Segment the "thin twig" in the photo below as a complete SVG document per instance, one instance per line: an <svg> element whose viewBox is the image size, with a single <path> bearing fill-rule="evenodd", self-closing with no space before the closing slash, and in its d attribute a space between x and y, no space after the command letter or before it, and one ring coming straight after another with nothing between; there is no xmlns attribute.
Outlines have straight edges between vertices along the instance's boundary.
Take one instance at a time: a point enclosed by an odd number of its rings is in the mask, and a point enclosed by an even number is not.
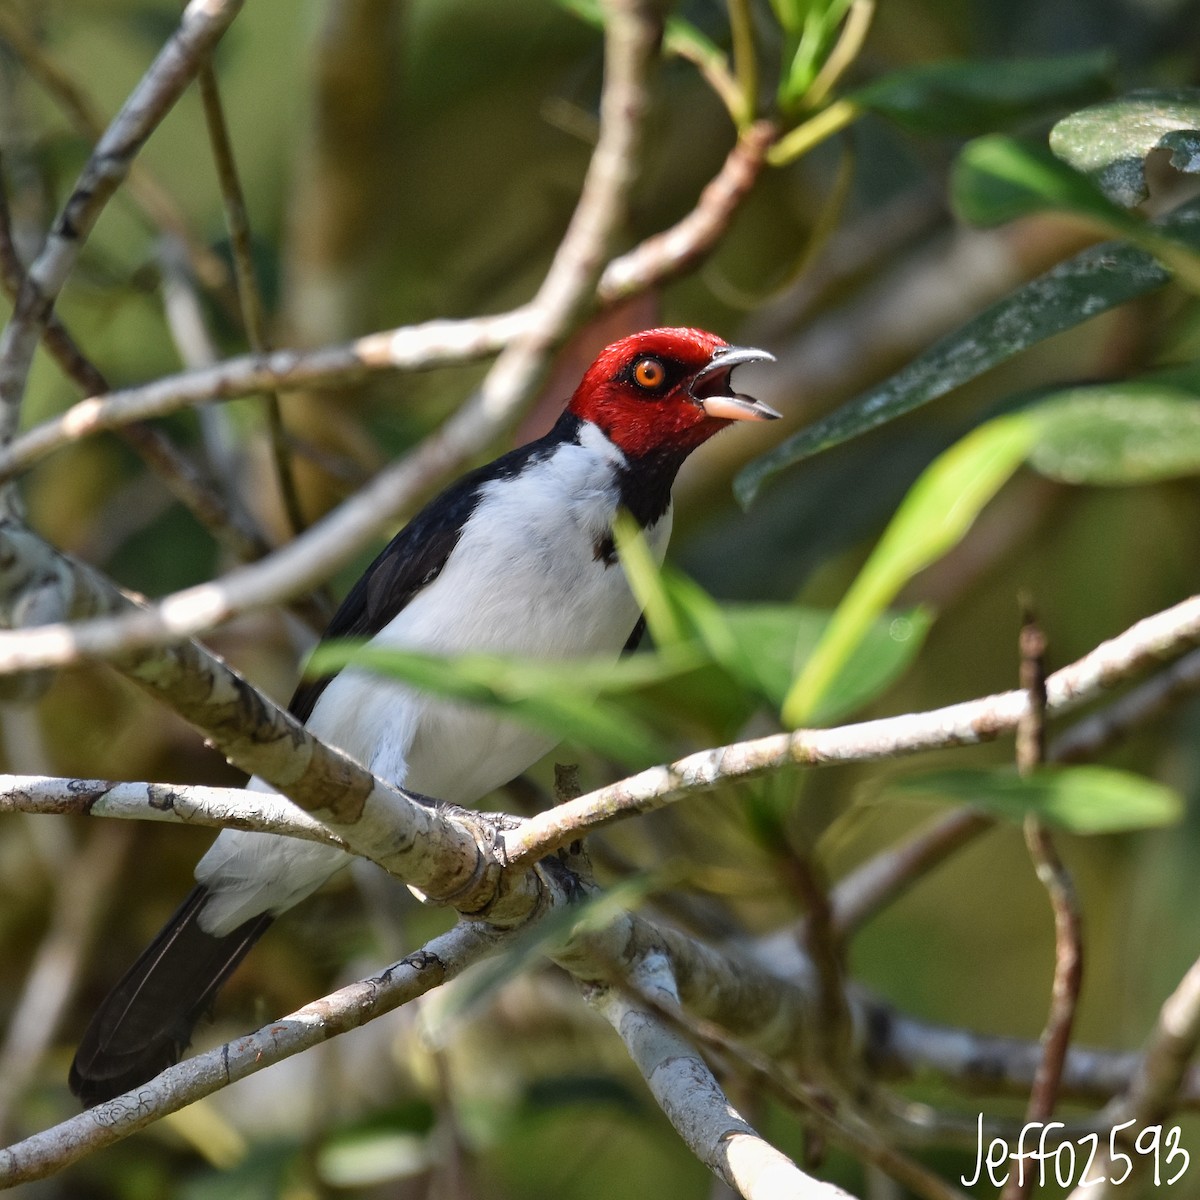
<svg viewBox="0 0 1200 1200"><path fill-rule="evenodd" d="M845 970L840 944L833 929L831 904L826 881L821 876L815 863L799 852L791 851L783 860L782 865L787 878L805 910L805 917L796 927L798 938L815 968L818 998L819 1056L822 1067L836 1078L844 1078L851 1047L851 1020L845 992Z"/></svg>
<svg viewBox="0 0 1200 1200"><path fill-rule="evenodd" d="M835 928L839 938L845 938L912 885L924 874L995 824L994 818L965 806L938 817L899 844L877 854L843 877L836 885L831 896ZM1100 710L1084 718L1056 738L1047 750L1047 761L1057 763L1088 761L1168 710L1174 704L1200 690L1200 651L1192 651Z"/></svg>
<svg viewBox="0 0 1200 1200"><path fill-rule="evenodd" d="M57 104L78 134L91 143L96 143L103 134L105 123L96 104L84 92L74 77L56 63L13 11L0 5L0 35L18 55L30 75ZM128 192L153 225L179 239L186 247L193 270L204 285L220 296L225 295L229 282L228 270L221 258L191 232L187 219L167 189L143 162L131 165Z"/></svg>
<svg viewBox="0 0 1200 1200"><path fill-rule="evenodd" d="M830 1096L824 1089L813 1089L776 1058L740 1040L732 1039L725 1028L699 1015L680 1002L670 965L651 955L628 976L636 997L651 1012L691 1041L701 1041L722 1051L732 1072L748 1073L790 1107L799 1104L808 1119L825 1135L865 1161L876 1164L915 1193L936 1200L963 1200L962 1194L942 1181L933 1173L891 1145L870 1124L839 1097ZM630 985L617 990L629 1000Z"/></svg>
<svg viewBox="0 0 1200 1200"><path fill-rule="evenodd" d="M318 740L299 722L194 641L181 641L164 651L123 655L115 664L124 675L160 699L206 734L208 740L239 768L260 778L307 811L319 811L323 821L355 851L434 897L457 896L485 883L494 909L487 914L495 921L508 901L525 913L538 895L537 875L526 872L509 873L502 883L513 891L502 901L497 895L498 881L490 879L481 845L488 837L475 816L433 805L376 777L348 757ZM5 594L21 595L29 581L57 577L61 594L72 595L78 610L92 612L135 607L134 602L95 570L56 552L29 531L11 524L0 526L0 562L7 570Z"/></svg>
<svg viewBox="0 0 1200 1200"><path fill-rule="evenodd" d="M1039 879L1047 891L1053 912L1055 933L1055 961L1049 1012L1042 1038L1043 1053L1037 1069L1026 1110L1026 1124L1045 1125L1054 1115L1083 978L1082 924L1077 895L1072 880L1045 825L1032 814L1025 821L1025 838ZM1020 678L1030 702L1017 727L1016 744L1017 765L1020 775L1030 777L1045 760L1046 675L1046 641L1044 633L1026 606L1020 634ZM1032 1192L1034 1173L1018 1170L1012 1173L1004 1192L1005 1200L1021 1200Z"/></svg>
<svg viewBox="0 0 1200 1200"><path fill-rule="evenodd" d="M1181 1105L1189 1068L1200 1044L1200 960L1195 961L1162 1006L1152 1032L1127 1088L1105 1110L1106 1127L1111 1133L1102 1144L1089 1179L1105 1181L1074 1190L1070 1200L1083 1200L1084 1196L1113 1200L1131 1188L1137 1192L1135 1180L1152 1168L1165 1184L1185 1177L1190 1161L1178 1142L1178 1127L1174 1127L1175 1144L1171 1145L1172 1130L1160 1128L1172 1111ZM1138 1149L1138 1139L1147 1127L1156 1127L1161 1147L1150 1159ZM1114 1172L1113 1165L1114 1151L1125 1154L1125 1162Z"/></svg>
<svg viewBox="0 0 1200 1200"><path fill-rule="evenodd" d="M255 560L270 549L245 512L227 502L203 479L196 467L174 444L166 434L147 422L135 421L120 427L117 432L161 479L173 496L182 503L214 538L242 561ZM88 397L109 393L109 383L96 365L85 355L60 319L52 312L41 341L69 379L73 380ZM16 251L5 189L0 181L0 285L12 301L19 293L25 278L25 268Z"/></svg>
<svg viewBox="0 0 1200 1200"><path fill-rule="evenodd" d="M596 291L602 305L611 305L653 286L659 286L694 268L715 246L727 229L734 215L759 178L777 131L772 121L756 121L742 132L718 173L704 188L694 208L671 228L651 236L626 254L611 261L602 274Z"/></svg>
<svg viewBox="0 0 1200 1200"><path fill-rule="evenodd" d="M88 400L28 431L0 453L0 480L6 479L71 441L136 420L166 415L206 401L230 399L268 390L285 391L355 384L382 370L414 371L467 362L495 353L533 325L530 306L497 315L463 320L440 320L367 335L351 342L310 351L287 350L231 358L207 370L185 372ZM758 177L775 131L770 122L758 122L743 134L718 173L703 190L694 209L670 229L654 235L607 265L597 286L597 300L606 307L693 269L715 246ZM489 441L498 428L490 414L485 414Z"/></svg>
<svg viewBox="0 0 1200 1200"><path fill-rule="evenodd" d="M205 56L227 28L241 6L241 0L191 0L179 26L98 141L71 194L55 222L40 253L28 269L12 315L0 338L0 443L9 444L15 435L29 370L37 344L60 291L101 211L128 173L133 158L191 80Z"/></svg>
<svg viewBox="0 0 1200 1200"><path fill-rule="evenodd" d="M870 918L905 892L924 875L994 824L993 818L967 807L961 807L936 818L903 841L870 858L838 881L830 897L833 929L837 938L844 941Z"/></svg>
<svg viewBox="0 0 1200 1200"><path fill-rule="evenodd" d="M1200 651L1193 651L1163 669L1153 677L1099 711L1081 720L1055 740L1048 755L1051 761L1067 763L1091 760L1138 728L1161 716L1177 703L1200 690Z"/></svg>
<svg viewBox="0 0 1200 1200"><path fill-rule="evenodd" d="M116 428L130 421L165 416L198 404L241 397L269 390L284 392L319 386L327 388L357 384L379 371L430 369L437 366L468 363L498 351L531 323L528 309L464 320L438 320L368 335L346 343L308 351L290 349L233 357L207 368L162 377L147 384L118 390L104 397L90 397L29 430L0 452L0 480L8 479L60 447L88 435Z"/></svg>
<svg viewBox="0 0 1200 1200"><path fill-rule="evenodd" d="M73 814L132 820L145 820L204 827L248 829L303 839L348 849L346 841L293 803L273 793L236 788L142 782L62 778L32 775L0 775L0 813Z"/></svg>
<svg viewBox="0 0 1200 1200"><path fill-rule="evenodd" d="M231 140L220 96L216 75L210 59L199 72L198 83L224 207L233 260L239 302L251 350L259 355L271 350L261 295L254 267L249 219ZM292 536L306 528L296 484L278 394L268 389L263 396L272 459L285 517Z"/></svg>
<svg viewBox="0 0 1200 1200"><path fill-rule="evenodd" d="M530 322L497 357L476 395L429 440L458 456L480 447L478 432L482 414L499 415L502 425L515 418L545 371L550 353L564 339L592 301L611 246L625 218L649 101L647 81L656 62L662 31L662 14L655 4L641 0L606 0L604 83L600 101L600 131L572 217L530 308Z"/></svg>

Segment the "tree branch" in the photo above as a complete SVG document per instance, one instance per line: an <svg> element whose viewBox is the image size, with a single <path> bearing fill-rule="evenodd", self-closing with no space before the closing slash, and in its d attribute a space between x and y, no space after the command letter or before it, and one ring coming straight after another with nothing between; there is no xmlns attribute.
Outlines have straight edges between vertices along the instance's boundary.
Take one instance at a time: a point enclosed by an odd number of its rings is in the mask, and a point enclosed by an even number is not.
<svg viewBox="0 0 1200 1200"><path fill-rule="evenodd" d="M177 29L97 143L73 191L50 232L44 246L28 270L10 320L0 337L0 443L10 443L16 430L28 372L38 342L59 293L102 209L126 176L134 156L194 76L204 58L240 9L241 0L191 0Z"/></svg>
<svg viewBox="0 0 1200 1200"><path fill-rule="evenodd" d="M142 820L216 828L244 829L293 837L349 849L347 842L283 796L239 788L14 775L0 775L0 813L70 814L130 820Z"/></svg>
<svg viewBox="0 0 1200 1200"><path fill-rule="evenodd" d="M1121 1194L1120 1186L1112 1182L1112 1158L1113 1140L1125 1150L1133 1164L1131 1176L1123 1182L1131 1182L1148 1169L1144 1155L1136 1152L1135 1144L1141 1131L1148 1126L1160 1125L1194 1087L1196 1071L1190 1066L1200 1044L1200 960L1196 960L1162 1006L1154 1028L1126 1089L1107 1108L1105 1114L1108 1128L1116 1131L1108 1142L1103 1143L1090 1179L1103 1178L1105 1182L1074 1190L1070 1200L1082 1200L1083 1195L1104 1200ZM1179 1163L1162 1172L1168 1178L1175 1176ZM1191 1090L1187 1087L1189 1073L1193 1078Z"/></svg>
<svg viewBox="0 0 1200 1200"><path fill-rule="evenodd" d="M183 641L163 650L135 651L121 656L113 665L203 731L232 764L260 778L307 811L315 812L351 849L434 897L443 898L484 888L494 907L513 901L527 915L539 888L534 872L507 872L504 889L489 877L499 874L498 865L484 847L486 822L472 814L457 815L378 779L345 755L317 740L304 726L195 642ZM51 549L31 533L10 523L0 523L0 561L9 569L8 594L21 594L21 576L38 579L55 572L65 578L64 592L72 594L77 613L132 608L135 604L99 573Z"/></svg>
<svg viewBox="0 0 1200 1200"><path fill-rule="evenodd" d="M491 953L503 937L479 923L462 923L386 970L345 987L247 1035L172 1066L147 1083L0 1151L0 1189L48 1176L84 1156L124 1138L167 1115L238 1080L384 1014L432 990Z"/></svg>
<svg viewBox="0 0 1200 1200"><path fill-rule="evenodd" d="M807 1175L765 1140L732 1107L703 1058L665 1019L618 987L592 985L584 988L585 999L616 1029L657 1102L691 1151L711 1170L747 1200L851 1200L845 1190ZM635 973L635 981L641 986L666 990L671 999L677 999L669 967L662 959L652 959Z"/></svg>

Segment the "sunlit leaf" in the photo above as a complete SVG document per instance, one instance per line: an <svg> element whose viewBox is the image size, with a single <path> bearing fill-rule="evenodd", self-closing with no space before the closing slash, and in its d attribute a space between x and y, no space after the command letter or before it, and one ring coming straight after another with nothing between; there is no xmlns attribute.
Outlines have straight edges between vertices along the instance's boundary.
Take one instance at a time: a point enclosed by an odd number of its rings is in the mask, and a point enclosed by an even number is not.
<svg viewBox="0 0 1200 1200"><path fill-rule="evenodd" d="M1008 769L964 769L937 771L890 781L887 790L890 795L929 797L943 802L972 805L1000 818L1019 821L1032 814L1044 821L1079 834L1115 833L1170 824L1179 820L1184 809L1178 795L1172 789L1137 774L1104 767L1086 765L1066 767L1043 767L1025 779Z"/></svg>
<svg viewBox="0 0 1200 1200"><path fill-rule="evenodd" d="M1111 54L1102 51L1048 58L956 61L933 63L893 72L846 97L861 107L887 116L905 127L919 133L966 136L1008 128L1050 110L1079 106L1111 92L1115 65Z"/></svg>
<svg viewBox="0 0 1200 1200"><path fill-rule="evenodd" d="M803 25L804 16L808 6L803 0L770 0L771 7L778 22L783 30L797 33Z"/></svg>
<svg viewBox="0 0 1200 1200"><path fill-rule="evenodd" d="M748 505L764 482L779 471L814 454L884 424L947 393L1024 350L1083 321L1166 284L1170 273L1145 251L1127 244L1108 243L1091 248L1017 289L959 329L946 336L891 377L790 438L748 465L736 479L735 489L742 503ZM1181 207L1158 227L1194 249L1200 248L1200 204L1192 203Z"/></svg>
<svg viewBox="0 0 1200 1200"><path fill-rule="evenodd" d="M1114 203L1089 177L1063 162L1046 149L1000 135L979 138L965 146L955 164L950 185L955 206L962 217L978 225L995 225L1042 210L1069 212L1125 238L1153 254L1194 291L1200 290L1200 258L1193 248Z"/></svg>
<svg viewBox="0 0 1200 1200"><path fill-rule="evenodd" d="M667 17L664 28L663 47L667 53L680 55L692 61L718 63L723 66L727 65L727 56L722 48L692 23L675 14Z"/></svg>
<svg viewBox="0 0 1200 1200"><path fill-rule="evenodd" d="M794 679L830 623L831 612L794 605L739 605L724 605L727 621L754 676L755 690L777 709L781 709ZM887 614L870 625L860 644L825 695L815 714L817 719L830 722L854 711L882 693L906 669L920 648L930 623L929 613L919 608L900 614Z"/></svg>
<svg viewBox="0 0 1200 1200"><path fill-rule="evenodd" d="M1043 474L1068 483L1102 485L1146 483L1200 473L1200 394L1147 381L1115 383L1068 390L1042 401L1034 411L1038 424L1038 437L1029 459L1030 465Z"/></svg>
<svg viewBox="0 0 1200 1200"><path fill-rule="evenodd" d="M613 523L614 539L623 570L656 644L665 648L677 645L686 640L687 634L682 617L665 586L663 570L653 557L642 530L629 513L622 511L617 513Z"/></svg>
<svg viewBox="0 0 1200 1200"><path fill-rule="evenodd" d="M1090 175L1111 200L1130 208L1146 198L1144 163L1148 154L1155 149L1170 150L1172 165L1181 172L1200 173L1200 88L1178 88L1169 90L1139 91L1088 107L1061 120L1050 132L1050 146L1054 153L1075 168Z"/></svg>
<svg viewBox="0 0 1200 1200"><path fill-rule="evenodd" d="M996 419L978 428L937 458L914 483L871 555L836 610L827 631L788 694L783 711L784 724L792 728L812 719L869 629L911 577L943 555L964 536L982 508L1015 471L1033 444L1037 425L1026 412Z"/></svg>
<svg viewBox="0 0 1200 1200"><path fill-rule="evenodd" d="M727 69L728 61L725 51L706 34L691 22L676 14L670 14L665 18L663 36L663 49L665 53L680 56L693 62L710 64ZM602 29L606 21L603 5L597 0L558 0L559 5L588 24Z"/></svg>

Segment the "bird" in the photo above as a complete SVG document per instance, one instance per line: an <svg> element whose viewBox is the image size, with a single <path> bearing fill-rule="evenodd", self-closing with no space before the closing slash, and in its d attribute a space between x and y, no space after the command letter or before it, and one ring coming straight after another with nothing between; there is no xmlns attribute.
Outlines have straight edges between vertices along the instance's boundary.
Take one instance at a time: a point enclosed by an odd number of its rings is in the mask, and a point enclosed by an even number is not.
<svg viewBox="0 0 1200 1200"><path fill-rule="evenodd" d="M621 509L632 515L657 561L664 557L672 521L671 490L679 468L691 452L733 422L775 420L779 412L732 389L731 374L738 365L774 360L763 350L729 344L716 335L696 328L655 328L628 336L606 347L589 367L551 431L452 482L403 527L352 587L322 636L449 655L475 651L550 661L617 655L635 649L645 624L616 552L612 523ZM269 834L226 829L195 867L196 886L97 1009L80 1042L68 1079L71 1089L88 1108L135 1088L178 1060L223 983L276 916L304 899L351 860L336 847ZM350 755L383 780L442 801L471 807L539 760L559 739L490 710L432 696L399 681L350 666L330 676L300 682L288 710L317 737ZM253 777L249 789L272 790Z"/></svg>

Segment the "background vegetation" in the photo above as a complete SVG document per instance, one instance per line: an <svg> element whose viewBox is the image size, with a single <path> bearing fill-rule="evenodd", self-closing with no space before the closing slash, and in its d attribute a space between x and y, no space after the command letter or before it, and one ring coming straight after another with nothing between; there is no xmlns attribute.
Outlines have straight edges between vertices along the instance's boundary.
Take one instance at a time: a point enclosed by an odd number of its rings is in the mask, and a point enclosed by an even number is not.
<svg viewBox="0 0 1200 1200"><path fill-rule="evenodd" d="M596 349L635 327L687 323L775 353L778 366L754 373L752 391L784 412L786 426L730 432L694 457L679 485L672 564L721 602L775 607L730 609L748 665L721 660L634 697L666 757L796 724L923 710L1017 686L1018 595L1029 598L1058 666L1193 592L1199 551L1196 247L1184 224L1158 233L1144 221L1187 204L1190 110L1163 127L1180 138L1150 157L1148 199L1106 167L1138 150L1083 161L1095 131L1046 137L1057 119L1116 95L1197 84L1200 9L1138 0L705 3L677 7L661 69L622 249L687 214L752 114L780 122L773 157L711 255L693 270L586 321L567 345L521 424L494 451L544 430ZM596 132L603 45L590 8L550 0L296 3L254 0L237 19L215 55L274 345L312 347L411 322L505 310L535 292L571 214ZM653 1104L619 1046L550 967L511 980L459 1017L404 1010L246 1081L26 1192L49 1197L550 1196L704 1196L711 1181ZM0 823L0 1027L13 1030L0 1058L0 1124L6 1144L73 1111L65 1068L88 1013L185 892L207 831L26 815ZM792 927L826 886L938 812L928 794L885 786L920 769L1008 764L1013 744L1005 740L908 764L840 767L738 786L615 830L594 852L602 881L633 875L649 900L710 936ZM227 264L229 236L200 101L192 88L144 148L142 176L105 210L57 311L114 388L248 349L229 281L203 279L204 255ZM964 1029L1036 1039L1044 1026L1055 953L1054 922L1016 821L977 837L865 925L848 948L848 974L908 1014ZM1103 762L1170 786L1187 802L1173 828L1056 838L1084 911L1086 967L1075 1040L1134 1050L1196 954L1200 705L1185 697L1103 754ZM33 3L0 4L0 146L16 241L28 259L91 150L77 103L105 120L121 105L179 16L170 0ZM234 562L120 439L101 434L39 461L23 481L30 524L52 542L151 597L209 578ZM0 712L4 767L9 773L233 784L240 778L184 724L100 664L63 670L33 703L14 695ZM203 1038L212 1045L404 954L450 922L374 871L345 876L284 920L242 967ZM855 692L834 656L829 693L791 690L812 636L797 608L831 611L844 599L900 503L937 456L1005 412L1021 450L982 488L983 457L963 461L982 513L961 542L950 532L884 573L874 669ZM485 367L468 365L281 396L301 507L310 522L439 425L472 392ZM165 429L280 542L290 536L271 468L265 401L251 398L163 419ZM1061 334L1030 292L1017 303L1021 321L965 328L977 314L1102 237L1128 237L1171 269L1129 297L1066 290ZM296 617L275 610L242 616L205 639L252 681L285 700L311 635ZM937 399L768 477L745 513L733 500L787 436L871 388L890 405ZM893 1195L872 1171L806 1133L804 1117L734 1073L727 1086L768 1138L858 1194ZM557 753L596 787L655 756L587 729ZM1024 1099L966 1095L952 1077L899 1084L907 1099L964 1115L1023 1113ZM35 962L61 970L66 1009L40 1008L47 1051L26 1062L19 1052ZM22 417L30 427L79 399L79 389L39 353ZM757 48L729 55L732 113L692 59L731 52L731 17ZM949 1179L972 1167L971 1145L914 1150ZM518 809L554 786L551 762L497 806ZM953 374L975 345L995 351L995 369ZM926 392L898 371L922 355L936 384ZM375 548L329 582L339 597ZM1134 387L1061 395L1069 388L1131 380ZM938 493L931 508L944 516L961 495Z"/></svg>

